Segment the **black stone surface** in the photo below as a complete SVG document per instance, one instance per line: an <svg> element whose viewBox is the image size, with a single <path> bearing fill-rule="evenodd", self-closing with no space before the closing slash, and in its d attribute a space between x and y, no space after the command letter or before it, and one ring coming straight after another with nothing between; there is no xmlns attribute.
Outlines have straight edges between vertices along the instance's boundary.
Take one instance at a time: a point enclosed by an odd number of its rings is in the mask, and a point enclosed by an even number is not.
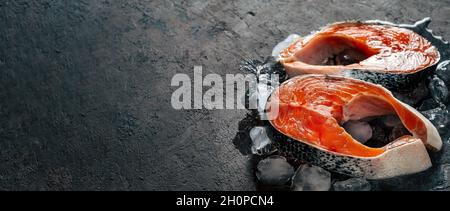
<svg viewBox="0 0 450 211"><path fill-rule="evenodd" d="M177 73L192 73L195 65L203 65L203 73L216 73L220 75L239 72L239 63L244 59L270 55L273 46L291 33L306 34L327 24L335 21L378 19L401 23L412 23L430 15L433 20L431 27L435 33L450 39L450 1L437 1L370 0L356 1L293 0L277 1L240 0L236 1L197 1L99 0L1 0L0 5L0 190L256 190L252 158L239 152L232 142L239 130L239 122L249 112L244 110L191 110L177 111L171 108L170 99L172 93L177 87L170 87L171 78Z"/></svg>

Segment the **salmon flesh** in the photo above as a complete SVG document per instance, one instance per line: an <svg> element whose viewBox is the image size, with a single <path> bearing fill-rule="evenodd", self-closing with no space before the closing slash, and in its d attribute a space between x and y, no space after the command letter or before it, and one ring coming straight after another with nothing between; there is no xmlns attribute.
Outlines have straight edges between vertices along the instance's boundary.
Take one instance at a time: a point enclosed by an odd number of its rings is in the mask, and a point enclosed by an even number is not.
<svg viewBox="0 0 450 211"><path fill-rule="evenodd" d="M277 57L277 59L285 68L289 77L305 74L320 74L337 75L361 79L382 85L388 88L400 88L416 82L422 79L424 75L429 73L429 67L436 65L439 61L441 56L437 48L432 45L427 39L409 29L388 25L360 22L346 22L332 24L313 34L304 38L298 37L292 41L288 47L281 51Z"/></svg>
<svg viewBox="0 0 450 211"><path fill-rule="evenodd" d="M397 99L384 87L366 81L338 76L309 74L292 78L284 82L272 93L266 105L267 114L273 127L291 139L282 145L290 155L335 172L357 177L364 177L370 179L381 179L420 172L432 166L427 150L436 151L440 150L442 146L442 140L436 128L429 121L413 108ZM379 148L368 147L354 139L343 127L344 123L384 115L398 115L404 127L412 134L400 137L383 147Z"/></svg>

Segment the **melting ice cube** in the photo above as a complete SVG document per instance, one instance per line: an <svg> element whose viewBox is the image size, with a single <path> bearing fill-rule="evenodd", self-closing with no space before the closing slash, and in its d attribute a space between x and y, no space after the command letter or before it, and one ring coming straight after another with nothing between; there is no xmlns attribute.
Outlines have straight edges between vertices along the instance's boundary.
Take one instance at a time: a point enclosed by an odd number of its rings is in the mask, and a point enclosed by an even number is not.
<svg viewBox="0 0 450 211"><path fill-rule="evenodd" d="M444 81L437 76L435 74L430 81L429 86L430 91L433 98L434 99L438 102L441 102L445 104L448 102L449 94L448 88L447 87Z"/></svg>
<svg viewBox="0 0 450 211"><path fill-rule="evenodd" d="M294 173L294 168L288 163L284 157L278 156L272 156L260 161L257 166L257 170L256 175L260 182L266 185L278 185L280 186L288 183Z"/></svg>
<svg viewBox="0 0 450 211"><path fill-rule="evenodd" d="M371 186L369 182L366 180L362 178L353 178L343 181L335 182L333 186L335 191L369 191L371 190Z"/></svg>
<svg viewBox="0 0 450 211"><path fill-rule="evenodd" d="M438 130L441 135L444 135L447 131L448 133L448 128L450 121L450 115L448 110L444 107L439 107L437 108L425 111L422 112L423 115L433 123L433 124Z"/></svg>
<svg viewBox="0 0 450 211"><path fill-rule="evenodd" d="M344 126L345 130L355 139L361 143L363 143L363 144L369 140L372 136L372 129L369 123L362 121L349 121L344 124Z"/></svg>
<svg viewBox="0 0 450 211"><path fill-rule="evenodd" d="M266 127L257 126L257 127L252 128L250 131L250 137L252 141L251 149L251 153L259 155L267 154L269 153L271 141L267 133L268 132Z"/></svg>
<svg viewBox="0 0 450 211"><path fill-rule="evenodd" d="M328 191L331 186L331 174L327 171L319 167L306 164L299 167L294 176L292 183L292 190L297 191Z"/></svg>

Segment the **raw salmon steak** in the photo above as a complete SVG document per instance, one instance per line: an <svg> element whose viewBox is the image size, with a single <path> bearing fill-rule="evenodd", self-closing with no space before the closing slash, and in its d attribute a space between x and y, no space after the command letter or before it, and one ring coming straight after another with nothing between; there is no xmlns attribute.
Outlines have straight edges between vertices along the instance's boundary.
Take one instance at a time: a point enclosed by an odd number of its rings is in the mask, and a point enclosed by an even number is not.
<svg viewBox="0 0 450 211"><path fill-rule="evenodd" d="M338 75L356 78L376 83L384 86L388 88L395 87L400 87L414 82L421 79L426 72L427 68L433 66L439 62L440 56L439 50L423 37L409 29L394 26L371 23L357 22L345 22L330 25L319 31L307 37L294 39L294 41L278 54L278 61L282 63L290 77L303 74L321 74Z"/></svg>
<svg viewBox="0 0 450 211"><path fill-rule="evenodd" d="M365 177L369 179L378 179L387 178L419 172L427 169L432 165L427 150L436 151L441 149L442 143L439 133L430 121L413 108L398 100L386 89L382 86L360 80L336 76L309 74L292 78L284 82L272 93L266 105L267 114L273 127L292 140L281 144L293 156L329 170L357 177ZM397 115L401 122L411 135L402 136L383 147L377 148L368 147L354 139L343 127L345 122L362 120L383 115Z"/></svg>

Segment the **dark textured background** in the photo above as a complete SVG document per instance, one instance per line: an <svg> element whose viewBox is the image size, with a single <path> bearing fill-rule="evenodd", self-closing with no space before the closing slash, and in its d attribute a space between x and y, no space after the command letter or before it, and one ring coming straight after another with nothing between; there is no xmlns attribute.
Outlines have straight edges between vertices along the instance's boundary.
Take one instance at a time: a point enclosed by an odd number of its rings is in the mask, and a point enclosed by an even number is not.
<svg viewBox="0 0 450 211"><path fill-rule="evenodd" d="M247 115L245 110L202 110L174 111L170 105L170 95L177 88L169 86L172 76L177 73L192 73L194 65L203 65L203 73L237 73L242 57L256 57L269 55L273 46L290 33L306 34L328 23L353 19L378 19L410 24L429 15L433 20L431 27L436 33L450 39L450 1L395 1L391 0L369 1L327 1L321 0L299 1L295 0L271 1L267 0L215 1L79 0L1 0L0 5L0 190L255 190L250 157L241 154L234 146L233 139L238 131L238 123Z"/></svg>

